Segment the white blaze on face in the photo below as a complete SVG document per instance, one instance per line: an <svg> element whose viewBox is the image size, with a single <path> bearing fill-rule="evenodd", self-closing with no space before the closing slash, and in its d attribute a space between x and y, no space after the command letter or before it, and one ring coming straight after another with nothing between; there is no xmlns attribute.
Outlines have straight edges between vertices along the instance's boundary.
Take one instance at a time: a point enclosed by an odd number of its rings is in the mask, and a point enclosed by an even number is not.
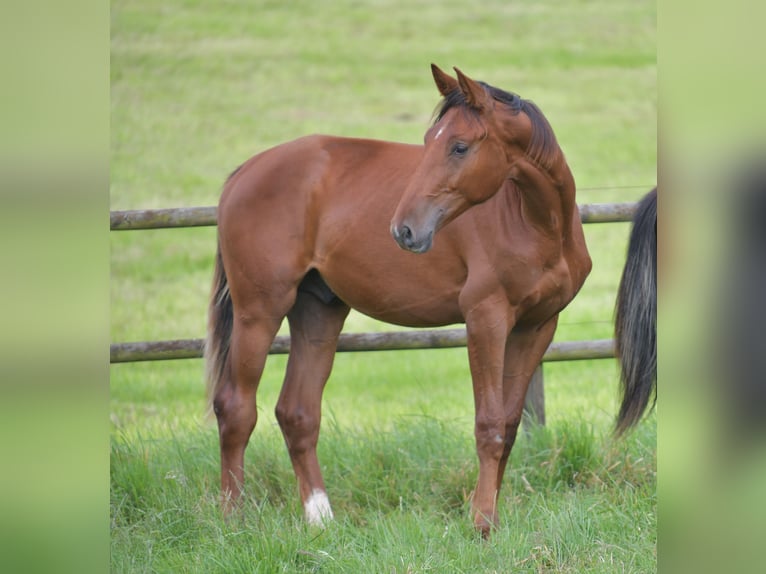
<svg viewBox="0 0 766 574"><path fill-rule="evenodd" d="M322 490L316 489L311 494L304 504L305 516L308 523L315 526L323 526L329 521L333 519L333 513L326 493Z"/></svg>
<svg viewBox="0 0 766 574"><path fill-rule="evenodd" d="M444 126L442 126L438 131L434 138L434 140L437 140L440 136L444 130Z"/></svg>

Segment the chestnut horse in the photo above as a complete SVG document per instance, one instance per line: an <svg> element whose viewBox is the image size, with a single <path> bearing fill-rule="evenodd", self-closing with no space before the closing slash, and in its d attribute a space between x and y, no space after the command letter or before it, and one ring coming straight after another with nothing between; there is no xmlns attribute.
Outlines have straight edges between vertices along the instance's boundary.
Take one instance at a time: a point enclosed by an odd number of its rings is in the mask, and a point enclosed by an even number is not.
<svg viewBox="0 0 766 574"><path fill-rule="evenodd" d="M549 123L533 102L467 77L456 68L457 79L432 65L433 80L444 99L422 146L316 135L289 142L255 155L236 170L226 181L218 209L218 246L205 349L209 396L219 427L223 505L227 512L242 494L244 451L257 420L256 392L269 349L285 315L290 325L291 348L276 414L292 462L307 521L321 525L333 516L316 454L323 389L331 371L338 338L350 307L384 322L413 327L432 327L465 322L475 405L475 438L480 468L471 506L474 525L486 536L497 520L497 497L520 421L528 384L554 334L559 312L575 297L591 268L575 197L575 181Z"/></svg>

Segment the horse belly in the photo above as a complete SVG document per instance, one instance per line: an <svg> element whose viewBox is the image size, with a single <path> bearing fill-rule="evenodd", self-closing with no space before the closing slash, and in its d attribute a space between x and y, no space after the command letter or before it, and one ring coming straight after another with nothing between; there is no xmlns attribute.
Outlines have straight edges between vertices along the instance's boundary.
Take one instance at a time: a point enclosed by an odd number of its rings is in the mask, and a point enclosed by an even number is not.
<svg viewBox="0 0 766 574"><path fill-rule="evenodd" d="M428 301L416 300L406 297L398 297L386 293L374 295L370 293L361 295L357 292L344 295L339 293L339 297L351 307L362 313L379 321L409 327L435 327L449 325L463 322L463 318L457 303L457 297L452 302L441 299Z"/></svg>
<svg viewBox="0 0 766 574"><path fill-rule="evenodd" d="M350 253L340 249L319 268L319 272L336 295L351 307L366 315L384 322L413 327L430 327L461 323L463 319L458 303L458 299L462 284L459 273L450 265L444 265L440 260L423 255L416 255L399 250L389 235L381 239L394 245L365 256L354 251Z"/></svg>

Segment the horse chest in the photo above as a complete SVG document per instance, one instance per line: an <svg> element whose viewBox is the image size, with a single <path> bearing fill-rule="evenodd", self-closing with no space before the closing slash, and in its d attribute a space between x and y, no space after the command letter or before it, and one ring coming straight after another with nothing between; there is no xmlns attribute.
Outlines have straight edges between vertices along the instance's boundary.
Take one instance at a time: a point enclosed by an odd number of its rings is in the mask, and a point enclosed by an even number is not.
<svg viewBox="0 0 766 574"><path fill-rule="evenodd" d="M573 296L572 281L567 264L563 259L553 264L546 264L531 256L521 256L517 253L507 253L495 259L485 259L474 264L469 270L468 277L460 295L460 304L463 311L483 305L507 305L511 315L517 323L542 323L554 315L570 301Z"/></svg>
<svg viewBox="0 0 766 574"><path fill-rule="evenodd" d="M544 268L530 290L520 301L517 308L517 322L522 323L526 322L539 323L544 322L563 309L573 298L576 291L573 287L573 282L566 260L562 259L555 265Z"/></svg>

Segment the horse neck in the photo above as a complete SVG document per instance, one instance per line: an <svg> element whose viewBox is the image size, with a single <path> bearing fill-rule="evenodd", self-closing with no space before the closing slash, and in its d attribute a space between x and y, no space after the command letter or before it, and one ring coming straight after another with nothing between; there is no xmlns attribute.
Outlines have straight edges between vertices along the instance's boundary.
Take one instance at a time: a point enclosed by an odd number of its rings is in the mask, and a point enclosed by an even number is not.
<svg viewBox="0 0 766 574"><path fill-rule="evenodd" d="M568 233L571 228L573 216L577 212L575 201L575 185L573 176L561 152L549 169L542 167L525 156L515 162L511 172L511 179L515 184L521 199L521 207L524 218L538 226L551 231Z"/></svg>

